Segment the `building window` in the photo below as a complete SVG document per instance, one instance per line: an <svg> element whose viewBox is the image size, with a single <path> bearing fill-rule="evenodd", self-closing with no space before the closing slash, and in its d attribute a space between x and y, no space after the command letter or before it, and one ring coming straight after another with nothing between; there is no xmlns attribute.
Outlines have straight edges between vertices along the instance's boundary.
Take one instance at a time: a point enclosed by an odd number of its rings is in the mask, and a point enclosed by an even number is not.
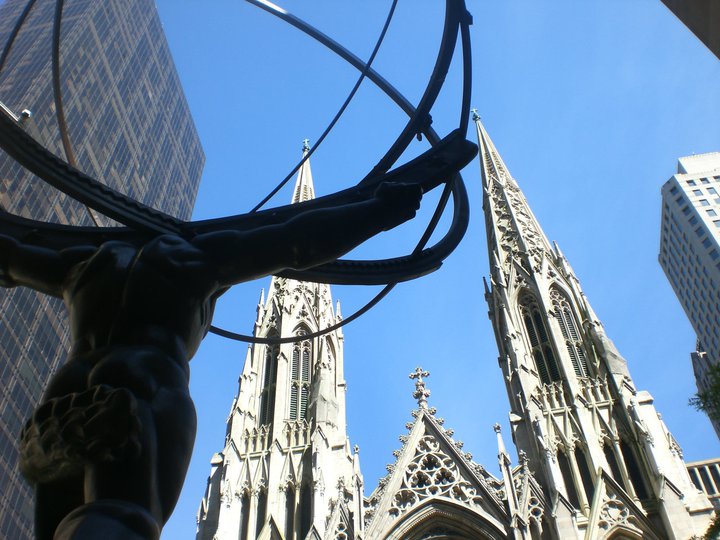
<svg viewBox="0 0 720 540"><path fill-rule="evenodd" d="M691 225L695 225L698 221L698 220L696 216L692 216L689 220L689 224Z"/></svg>
<svg viewBox="0 0 720 540"><path fill-rule="evenodd" d="M570 504L574 507L578 509L580 508L578 493L574 482L570 464L567 457L563 451L558 451L557 456L557 460Z"/></svg>
<svg viewBox="0 0 720 540"><path fill-rule="evenodd" d="M550 341L541 310L535 298L529 293L525 293L520 299L519 304L527 335L530 342L531 350L541 381L546 384L561 379L560 374Z"/></svg>
<svg viewBox="0 0 720 540"><path fill-rule="evenodd" d="M711 217L713 217L717 216L717 212L713 209L708 209L706 210L707 214Z"/></svg>
<svg viewBox="0 0 720 540"><path fill-rule="evenodd" d="M267 492L264 488L258 495L256 523L256 531L255 536L259 537L265 523L266 518L267 504Z"/></svg>
<svg viewBox="0 0 720 540"><path fill-rule="evenodd" d="M292 486L288 486L285 493L285 510L286 514L285 527L285 539L289 540L293 540L295 537L295 492Z"/></svg>
<svg viewBox="0 0 720 540"><path fill-rule="evenodd" d="M250 540L249 535L249 526L250 504L250 498L247 492L245 492L242 497L241 502L241 509L240 540Z"/></svg>
<svg viewBox="0 0 720 540"><path fill-rule="evenodd" d="M300 495L300 539L306 539L312 525L312 488L308 485L304 485L301 490Z"/></svg>
<svg viewBox="0 0 720 540"><path fill-rule="evenodd" d="M688 215L690 212L690 208L687 206L686 206L682 209L682 213L685 215Z"/></svg>
<svg viewBox="0 0 720 540"><path fill-rule="evenodd" d="M615 481L619 483L621 486L624 484L623 479L619 466L615 452L610 443L607 440L603 445L603 451L607 462L610 469L611 474Z"/></svg>
<svg viewBox="0 0 720 540"><path fill-rule="evenodd" d="M265 354L263 372L263 386L260 397L259 418L261 425L268 425L273 423L274 416L277 376L277 366L279 349L279 345L267 345L265 349ZM268 334L267 337L272 338L278 337L276 333Z"/></svg>
<svg viewBox="0 0 720 540"><path fill-rule="evenodd" d="M637 496L642 500L647 499L648 495L643 478L643 475L633 449L624 440L620 440L620 446L621 450L629 477Z"/></svg>
<svg viewBox="0 0 720 540"><path fill-rule="evenodd" d="M712 195L717 195L717 191L714 187L710 187L708 188L707 189L708 193Z"/></svg>
<svg viewBox="0 0 720 540"><path fill-rule="evenodd" d="M289 416L291 420L303 420L306 416L310 385L311 367L311 343L309 339L294 343L293 349L291 369L290 408L290 414ZM299 330L296 335L302 336L308 333L304 330Z"/></svg>
<svg viewBox="0 0 720 540"><path fill-rule="evenodd" d="M554 315L560 327L567 351L571 360L576 376L581 377L588 377L590 373L582 340L578 331L578 326L569 302L567 298L556 289L552 289L550 295L553 306Z"/></svg>
<svg viewBox="0 0 720 540"><path fill-rule="evenodd" d="M670 194L675 195L673 194L677 193L677 186L674 186L669 190Z"/></svg>
<svg viewBox="0 0 720 540"><path fill-rule="evenodd" d="M711 243L710 239L706 237L703 241L702 243L703 247L708 248L710 247Z"/></svg>
<svg viewBox="0 0 720 540"><path fill-rule="evenodd" d="M702 178L701 180L701 184L709 184L709 179L705 178Z"/></svg>
<svg viewBox="0 0 720 540"><path fill-rule="evenodd" d="M696 184L697 183L693 180L688 180L687 183L687 185L691 186L695 186Z"/></svg>
<svg viewBox="0 0 720 540"><path fill-rule="evenodd" d="M587 501L592 504L594 493L594 483L592 475L590 471L590 466L588 462L587 455L583 449L578 446L576 446L574 453Z"/></svg>
<svg viewBox="0 0 720 540"><path fill-rule="evenodd" d="M710 202L706 199L700 199L699 202L701 206L709 206L710 204Z"/></svg>
<svg viewBox="0 0 720 540"><path fill-rule="evenodd" d="M692 191L695 196L702 196L703 194L702 190L700 189L696 189Z"/></svg>
<svg viewBox="0 0 720 540"><path fill-rule="evenodd" d="M713 249L709 254L712 260L717 260L719 256L717 250L715 249Z"/></svg>

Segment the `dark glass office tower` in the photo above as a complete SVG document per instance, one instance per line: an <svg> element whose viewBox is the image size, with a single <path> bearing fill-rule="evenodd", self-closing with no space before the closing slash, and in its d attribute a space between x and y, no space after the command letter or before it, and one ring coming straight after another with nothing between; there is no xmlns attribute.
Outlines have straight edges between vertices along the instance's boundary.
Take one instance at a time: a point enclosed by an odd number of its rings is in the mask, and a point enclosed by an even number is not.
<svg viewBox="0 0 720 540"><path fill-rule="evenodd" d="M170 54L153 0L65 0L62 28L61 62L62 94L70 138L79 168L134 198L185 220L190 217L205 158ZM0 290L0 487L0 538L22 539L32 537L32 492L17 470L17 438L22 426L40 397L48 378L65 359L68 340L64 309L60 302L26 289ZM57 155L64 157L53 99L51 72L51 47L55 0L36 0L0 73L0 101L18 115L24 108L33 111L30 132ZM27 217L71 224L92 224L87 209L31 176L0 151L0 209ZM8 0L0 3L0 49L5 44L29 0ZM101 224L110 224L100 216Z"/></svg>

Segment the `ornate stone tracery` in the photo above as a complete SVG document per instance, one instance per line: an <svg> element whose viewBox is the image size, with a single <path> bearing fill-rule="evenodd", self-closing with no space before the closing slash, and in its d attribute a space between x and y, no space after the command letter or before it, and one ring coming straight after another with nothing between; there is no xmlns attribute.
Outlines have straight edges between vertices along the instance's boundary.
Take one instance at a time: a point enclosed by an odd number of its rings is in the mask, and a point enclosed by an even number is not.
<svg viewBox="0 0 720 540"><path fill-rule="evenodd" d="M640 530L640 525L637 519L632 514L623 501L619 499L616 495L611 494L604 502L600 512L598 523L598 529L607 532L619 526L626 527L631 529Z"/></svg>
<svg viewBox="0 0 720 540"><path fill-rule="evenodd" d="M467 504L478 505L482 503L482 498L471 484L463 479L453 458L444 452L435 437L431 435L425 435L418 443L414 457L405 470L401 489L396 492L390 511L390 515L400 515L417 504L431 497L447 497Z"/></svg>

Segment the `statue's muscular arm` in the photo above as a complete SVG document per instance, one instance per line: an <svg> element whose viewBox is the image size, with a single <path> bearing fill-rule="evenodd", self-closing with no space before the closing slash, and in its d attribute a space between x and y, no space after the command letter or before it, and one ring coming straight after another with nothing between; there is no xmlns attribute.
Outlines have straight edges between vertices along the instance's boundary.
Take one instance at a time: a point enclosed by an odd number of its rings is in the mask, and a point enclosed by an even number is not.
<svg viewBox="0 0 720 540"><path fill-rule="evenodd" d="M205 252L217 270L216 278L219 286L226 286L271 274L287 269L305 269L334 260L381 231L390 229L414 217L422 195L422 189L417 184L395 184L387 183L379 186L373 198L341 206L311 210L301 213L284 223L261 227L248 231L224 231L200 235L192 240L193 244Z"/></svg>
<svg viewBox="0 0 720 540"><path fill-rule="evenodd" d="M58 251L23 243L11 237L0 234L0 286L5 287L26 286L47 294L58 297L62 297L62 287L69 271L74 265L91 256L96 248L92 246L81 246Z"/></svg>

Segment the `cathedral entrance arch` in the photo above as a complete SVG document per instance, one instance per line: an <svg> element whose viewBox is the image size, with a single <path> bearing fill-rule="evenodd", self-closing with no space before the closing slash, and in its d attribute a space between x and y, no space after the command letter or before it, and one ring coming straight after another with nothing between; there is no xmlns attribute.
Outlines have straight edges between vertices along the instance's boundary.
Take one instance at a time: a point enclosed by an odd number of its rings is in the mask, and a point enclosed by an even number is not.
<svg viewBox="0 0 720 540"><path fill-rule="evenodd" d="M384 536L382 540L498 540L507 538L507 532L489 516L484 516L465 507L448 500L431 499L408 514Z"/></svg>

